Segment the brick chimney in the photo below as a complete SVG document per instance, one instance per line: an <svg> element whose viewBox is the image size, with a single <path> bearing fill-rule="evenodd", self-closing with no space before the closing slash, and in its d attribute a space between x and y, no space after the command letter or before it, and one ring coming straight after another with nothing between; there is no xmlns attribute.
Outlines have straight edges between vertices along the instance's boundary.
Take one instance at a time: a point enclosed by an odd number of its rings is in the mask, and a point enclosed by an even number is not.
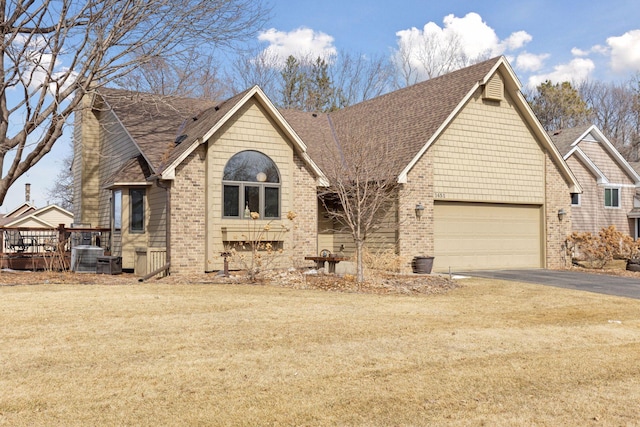
<svg viewBox="0 0 640 427"><path fill-rule="evenodd" d="M25 186L25 201L26 203L30 203L31 196L30 195L30 189L31 185L30 183L26 183Z"/></svg>

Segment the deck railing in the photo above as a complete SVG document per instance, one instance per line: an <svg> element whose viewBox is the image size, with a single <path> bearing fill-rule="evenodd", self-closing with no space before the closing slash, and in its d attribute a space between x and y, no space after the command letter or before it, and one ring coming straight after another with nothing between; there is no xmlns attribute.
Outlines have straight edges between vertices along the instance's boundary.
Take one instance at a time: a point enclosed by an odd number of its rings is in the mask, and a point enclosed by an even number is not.
<svg viewBox="0 0 640 427"><path fill-rule="evenodd" d="M49 252L70 252L73 247L83 245L100 246L108 252L111 246L110 229L106 228L78 227L69 228L61 225L55 228L25 227L0 227L0 238L3 242L0 246L0 253L9 255L14 254L41 254Z"/></svg>

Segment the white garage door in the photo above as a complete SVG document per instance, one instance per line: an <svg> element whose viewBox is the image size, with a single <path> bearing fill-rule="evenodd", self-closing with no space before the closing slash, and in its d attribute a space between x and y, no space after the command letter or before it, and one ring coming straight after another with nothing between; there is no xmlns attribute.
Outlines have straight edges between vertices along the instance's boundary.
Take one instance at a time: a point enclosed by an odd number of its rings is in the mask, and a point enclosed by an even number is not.
<svg viewBox="0 0 640 427"><path fill-rule="evenodd" d="M436 202L434 208L434 271L481 269L537 268L542 267L541 206L446 202Z"/></svg>

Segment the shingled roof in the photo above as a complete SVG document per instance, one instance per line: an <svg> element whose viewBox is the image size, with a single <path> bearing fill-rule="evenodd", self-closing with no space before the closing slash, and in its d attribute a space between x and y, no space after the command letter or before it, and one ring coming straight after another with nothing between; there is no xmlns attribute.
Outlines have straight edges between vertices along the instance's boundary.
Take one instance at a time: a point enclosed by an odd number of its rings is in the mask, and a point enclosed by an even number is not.
<svg viewBox="0 0 640 427"><path fill-rule="evenodd" d="M184 121L176 136L172 142L173 146L166 152L164 157L157 172L162 172L167 166L172 164L191 148L193 144L202 138L234 108L238 105L239 101L250 91L246 90L222 102L210 106L206 109Z"/></svg>
<svg viewBox="0 0 640 427"><path fill-rule="evenodd" d="M399 174L411 162L430 139L456 109L478 82L485 78L501 57L497 57L451 73L416 84L328 114L313 114L287 110L282 114L306 143L311 156L323 169L333 157L325 155L328 140L335 138L334 144L345 144L354 139L349 136L354 132L366 133L367 143L378 146L384 144L391 148L388 160Z"/></svg>
<svg viewBox="0 0 640 427"><path fill-rule="evenodd" d="M101 89L100 93L125 127L150 165L152 172L170 180L177 165L201 142L208 138L248 99L255 97L282 126L296 146L297 150L321 178L323 169L330 166L342 149L353 140L354 133L361 133L359 139L366 139L367 145L388 147L388 161L400 179L460 108L499 66L506 67L507 73L513 73L503 57L497 57L381 96L331 113L310 113L292 110L277 111L258 87L251 88L223 102L216 103L185 98L165 97L111 89ZM504 87L520 87L514 74ZM554 146L540 126L540 133L550 147ZM565 164L565 172L571 181L577 182ZM523 100L522 108L528 108Z"/></svg>
<svg viewBox="0 0 640 427"><path fill-rule="evenodd" d="M124 164L104 182L104 187L107 188L118 185L146 185L148 179L152 174L148 164L142 155L138 155L124 163Z"/></svg>
<svg viewBox="0 0 640 427"><path fill-rule="evenodd" d="M182 125L186 121L190 120L204 110L214 105L212 101L201 100L181 97L159 95L109 88L101 88L98 92L109 108L113 110L117 117L138 146L142 154L153 171L159 170L166 159L173 155L176 148L175 140Z"/></svg>
<svg viewBox="0 0 640 427"><path fill-rule="evenodd" d="M549 132L549 136L558 149L560 153L564 156L570 151L574 142L580 137L587 132L592 125L585 125L576 127L558 130Z"/></svg>

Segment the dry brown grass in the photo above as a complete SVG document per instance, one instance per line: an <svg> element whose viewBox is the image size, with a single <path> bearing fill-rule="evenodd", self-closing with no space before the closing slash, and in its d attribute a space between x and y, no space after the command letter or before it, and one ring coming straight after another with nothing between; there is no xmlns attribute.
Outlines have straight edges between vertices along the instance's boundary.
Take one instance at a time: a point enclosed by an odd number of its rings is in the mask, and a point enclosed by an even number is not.
<svg viewBox="0 0 640 427"><path fill-rule="evenodd" d="M534 285L466 278L464 286L439 295L417 296L341 293L270 286L215 284L169 285L161 282L85 286L58 284L0 287L0 424L15 426L50 425L305 425L410 426L423 425L562 426L638 425L640 415L640 301Z"/></svg>

